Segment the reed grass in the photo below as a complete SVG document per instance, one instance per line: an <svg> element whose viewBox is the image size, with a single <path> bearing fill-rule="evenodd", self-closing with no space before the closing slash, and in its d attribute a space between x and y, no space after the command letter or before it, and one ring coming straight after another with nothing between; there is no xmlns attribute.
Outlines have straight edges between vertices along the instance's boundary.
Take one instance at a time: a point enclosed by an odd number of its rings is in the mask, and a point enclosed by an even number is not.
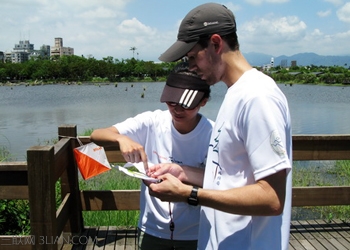
<svg viewBox="0 0 350 250"><path fill-rule="evenodd" d="M308 186L350 186L350 160L338 160L336 161L326 162L326 165L322 165L322 161L318 161L309 167L300 166L301 162L294 162L293 169L293 186L305 187ZM339 219L346 222L350 222L350 206L326 206L304 207L293 207L292 212L292 219L324 219L329 221L333 219Z"/></svg>
<svg viewBox="0 0 350 250"><path fill-rule="evenodd" d="M119 171L114 169L112 169L106 172L87 180L80 179L79 184L81 190L139 190L141 186L141 180L139 179L130 177ZM138 221L140 212L138 210L134 211L133 210L129 211L83 211L84 225L89 226L114 226L135 227ZM134 202L139 202L138 200Z"/></svg>

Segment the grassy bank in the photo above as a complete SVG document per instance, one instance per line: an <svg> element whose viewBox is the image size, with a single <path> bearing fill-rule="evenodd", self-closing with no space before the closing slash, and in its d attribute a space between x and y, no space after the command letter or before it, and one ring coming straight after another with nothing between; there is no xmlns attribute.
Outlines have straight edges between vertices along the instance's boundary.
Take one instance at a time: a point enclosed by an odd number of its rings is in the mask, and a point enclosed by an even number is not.
<svg viewBox="0 0 350 250"><path fill-rule="evenodd" d="M79 184L81 190L139 190L141 186L141 180L139 179L130 177L115 169L109 171L87 180L80 179ZM139 211L97 211L99 212L91 211L83 211L84 224L87 226L136 226L138 219L139 215ZM139 202L138 200L131 202Z"/></svg>

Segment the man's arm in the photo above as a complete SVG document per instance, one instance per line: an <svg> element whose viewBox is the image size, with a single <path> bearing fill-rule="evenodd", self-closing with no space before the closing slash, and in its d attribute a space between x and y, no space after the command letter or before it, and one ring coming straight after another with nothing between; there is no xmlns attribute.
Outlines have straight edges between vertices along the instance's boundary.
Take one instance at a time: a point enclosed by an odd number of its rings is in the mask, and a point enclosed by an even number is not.
<svg viewBox="0 0 350 250"><path fill-rule="evenodd" d="M92 132L90 137L91 141L101 146L112 146L118 143L118 137L120 137L121 136L118 131L114 126L110 126L112 127L105 128L101 128L97 129Z"/></svg>
<svg viewBox="0 0 350 250"><path fill-rule="evenodd" d="M146 171L148 168L148 161L147 156L143 147L143 146L124 135L120 134L118 130L114 126L110 126L112 127L98 129L94 130L91 135L91 140L97 144L103 146L110 146L114 145L118 143L120 147L120 150L126 162L143 162Z"/></svg>
<svg viewBox="0 0 350 250"><path fill-rule="evenodd" d="M198 189L198 197L199 205L210 207L228 213L245 215L268 216L278 215L282 213L284 207L284 203L286 190L286 170L281 170L281 171L260 180L257 183L243 187L226 190L218 190ZM183 183L175 177L170 174L166 174L158 177L164 180L161 183L149 185L150 194L159 198L163 201L186 202L192 190L192 186Z"/></svg>
<svg viewBox="0 0 350 250"><path fill-rule="evenodd" d="M204 173L204 169L202 168L193 167L187 166L181 166L177 164L171 163L164 163L162 164L157 164L153 166L148 169L148 175L152 177L159 178L159 176L168 173L176 177L181 181L186 184L193 185L201 187L203 186Z"/></svg>

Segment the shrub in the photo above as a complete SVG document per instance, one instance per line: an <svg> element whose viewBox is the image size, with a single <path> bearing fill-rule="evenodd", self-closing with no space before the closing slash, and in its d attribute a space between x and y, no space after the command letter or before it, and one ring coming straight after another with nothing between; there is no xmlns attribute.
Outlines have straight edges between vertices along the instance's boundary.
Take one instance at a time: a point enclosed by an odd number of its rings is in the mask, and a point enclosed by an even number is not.
<svg viewBox="0 0 350 250"><path fill-rule="evenodd" d="M0 200L0 235L28 235L30 232L29 207L29 201L25 200Z"/></svg>

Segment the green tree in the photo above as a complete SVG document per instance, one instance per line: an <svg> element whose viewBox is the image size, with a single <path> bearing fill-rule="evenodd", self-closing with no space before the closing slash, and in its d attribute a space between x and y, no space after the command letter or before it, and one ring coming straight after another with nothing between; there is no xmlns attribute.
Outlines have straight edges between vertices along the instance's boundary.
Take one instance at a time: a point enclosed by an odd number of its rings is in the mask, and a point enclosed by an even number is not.
<svg viewBox="0 0 350 250"><path fill-rule="evenodd" d="M131 47L130 50L133 51L133 57L134 59L134 54L137 49L136 47Z"/></svg>

